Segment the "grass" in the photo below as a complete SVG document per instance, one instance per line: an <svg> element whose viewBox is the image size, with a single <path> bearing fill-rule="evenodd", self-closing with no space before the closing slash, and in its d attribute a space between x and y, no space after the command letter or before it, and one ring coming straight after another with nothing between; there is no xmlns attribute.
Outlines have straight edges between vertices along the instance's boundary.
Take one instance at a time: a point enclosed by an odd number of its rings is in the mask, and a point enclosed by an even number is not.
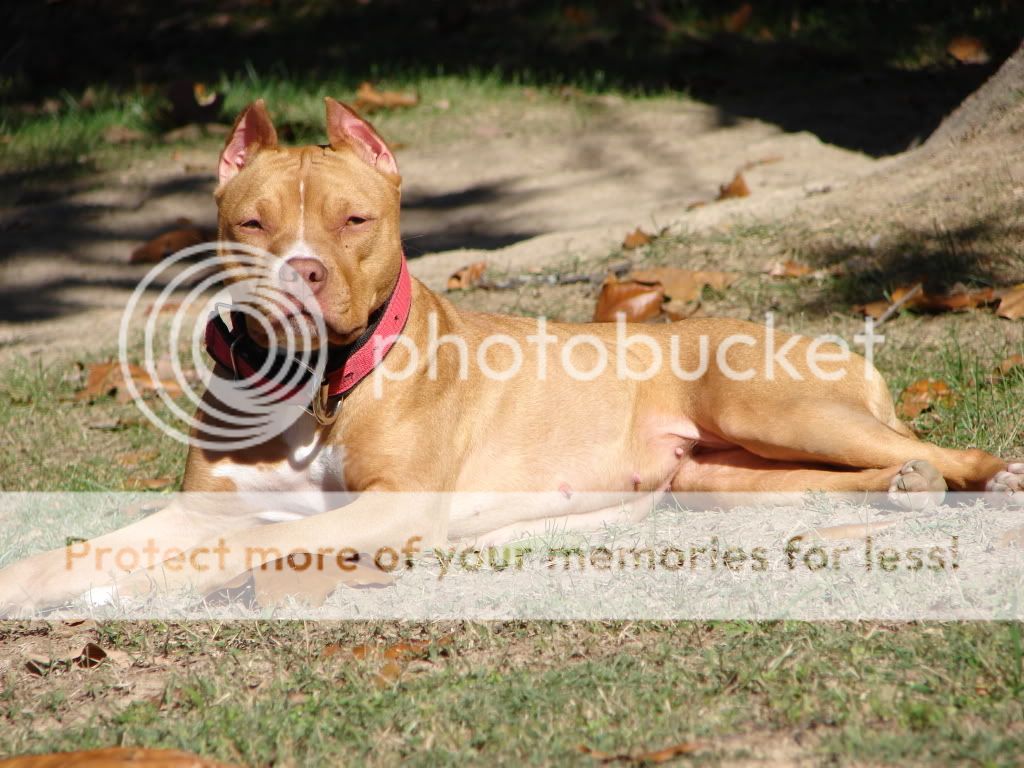
<svg viewBox="0 0 1024 768"><path fill-rule="evenodd" d="M679 763L732 764L758 756L766 762L1011 765L1024 748L1024 664L1019 623L497 622L488 623L108 622L80 631L59 623L0 623L0 756L120 744L181 748L245 765L524 763L530 765L593 764L577 747L629 753L694 739L707 747ZM747 225L664 238L634 260L744 271L745 277L725 294L705 294L707 313L761 320L772 309L787 330L851 335L859 326L849 304L877 298L918 269L985 286L1019 267L1017 213L1004 210L983 231L895 230L873 251L854 232L802 230L796 225ZM303 75L259 63L239 69L203 66L195 74L227 94L226 116L257 96L266 98L276 120L301 141L322 141L322 95L351 96L364 75L385 88L418 90L420 107L373 117L385 134L399 144L433 146L473 136L483 120L508 131L545 131L562 82L576 83L584 97L570 94L574 120L586 119L595 93L614 89L668 99L658 80L614 71L592 80L479 63L457 74L339 65ZM5 491L122 490L139 480L167 477L180 482L186 452L127 406L107 397L89 405L75 401L72 360L44 364L22 360L0 370L0 489ZM993 386L983 376L1002 358L1024 349L1020 328L982 311L955 316L902 315L889 323L878 363L895 394L918 377L944 378L959 397L922 415L913 425L935 442L1024 457L1024 378L1019 371ZM0 106L0 172L6 180L3 202L22 201L33 184L161 157L191 144L166 144L153 118L160 100L152 89L122 83L99 89L94 107L79 103L85 80L58 92L58 114L24 115L13 102ZM593 309L593 292L577 287L459 296L463 306L584 321ZM325 648L452 635L382 685L376 662L323 653ZM70 636L128 654L126 662L89 669L57 666L44 676L31 675L20 662L22 652L58 653ZM821 281L771 281L758 272L767 261L792 257L819 265L874 255L882 259L860 274ZM909 68L935 65L945 39L965 17L957 15L894 47L890 65ZM803 16L797 42L833 46L838 28L814 8ZM787 4L757 4L751 39L762 25L781 37L791 21ZM141 130L148 136L136 145L106 146L102 133L114 124ZM1012 26L983 13L966 32ZM679 23L698 24L688 9L665 4ZM920 253L919 262L897 273L895 255ZM125 467L117 458L141 450L156 454ZM1000 260L1017 258L1006 271L977 271ZM211 136L196 143L208 153L222 140ZM864 21L863 8L850 11L854 22ZM106 359L90 350L80 362Z"/></svg>
<svg viewBox="0 0 1024 768"><path fill-rule="evenodd" d="M15 663L0 677L0 755L121 744L183 748L246 765L357 762L383 766L402 760L418 765L518 761L530 765L585 763L579 744L606 751L639 751L696 739L707 746L690 760L699 764L731 763L757 755L779 761L811 756L821 762L1008 765L1024 746L1024 674L1019 624L983 623L614 622L592 623L504 622L453 625L363 622L338 624L272 621L249 623L101 623L93 632L96 643L128 654L130 666L57 669L37 678ZM113 399L76 403L68 366L20 362L0 375L0 484L7 490L89 490L126 488L138 477L180 476L185 451ZM954 403L926 412L913 424L930 439L954 446L974 445L1006 455L1024 455L1024 419L1018 406L1024 392L1020 371L993 385L985 377L996 362L1024 347L1005 321L980 311L958 316L902 316L887 324L878 363L895 393L918 377L944 378L959 396ZM798 311L831 286L813 281L773 281L752 272L731 292L704 297L710 313L754 317L771 307L802 332L855 331L857 322L845 304L828 313ZM775 229L742 225L734 229L668 240L638 258L665 262L684 249L693 266L723 265L737 249L746 262L769 241L786 250ZM321 651L332 642L347 647L405 636L439 637L451 631L452 639L406 667L398 679L381 683L376 663L339 654L325 659ZM511 301L523 312L587 313L593 295L577 285L571 294L461 295L460 302ZM0 648L44 648L61 643L62 624L0 624ZM141 449L155 449L156 455L138 467L122 467L116 457ZM91 429L88 425L118 423L119 429Z"/></svg>
<svg viewBox="0 0 1024 768"><path fill-rule="evenodd" d="M515 623L421 627L387 625L275 623L220 625L109 624L99 628L99 643L127 652L134 665L127 669L68 670L33 679L13 670L0 693L0 712L11 724L0 736L0 753L119 744L178 747L242 764L408 763L425 765L515 761L532 766L581 762L580 744L606 751L638 751L694 739L708 745L693 761L703 764L733 761L762 749L782 760L807 751L823 762L856 756L858 762L1009 764L1024 745L1019 655L1012 626L1000 624L944 624L916 625L764 623ZM395 636L439 637L450 632L454 638L408 666L397 681L381 684L373 662L354 660L346 651L325 659L321 650L332 642L346 648ZM42 643L48 628L35 626L32 637ZM120 678L119 695L103 693ZM27 627L2 630L26 638Z"/></svg>

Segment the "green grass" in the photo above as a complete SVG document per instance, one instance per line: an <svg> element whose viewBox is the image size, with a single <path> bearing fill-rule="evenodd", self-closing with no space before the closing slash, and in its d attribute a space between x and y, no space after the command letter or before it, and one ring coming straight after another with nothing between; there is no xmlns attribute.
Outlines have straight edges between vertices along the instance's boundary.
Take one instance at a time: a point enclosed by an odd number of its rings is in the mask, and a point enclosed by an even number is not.
<svg viewBox="0 0 1024 768"><path fill-rule="evenodd" d="M94 104L83 106L79 97L64 91L56 114L24 115L0 107L0 173L22 179L40 177L43 181L118 167L148 159L165 160L176 149L195 147L214 153L225 140L219 133L191 140L165 140L164 135L170 126L159 123L164 101L158 92L100 90ZM417 93L421 100L415 107L375 112L368 116L398 150L410 146L442 146L473 135L482 126L499 134L542 134L559 129L567 118L565 111L551 109L565 100L556 88L534 87L515 78L502 78L494 71L479 70L461 76L425 75L375 81L378 89ZM263 97L285 143L321 143L325 141L323 97L330 96L352 103L359 82L351 77L316 78L258 74L251 69L207 83L209 88L226 94L221 124L229 124L246 104ZM583 119L596 108L585 91L572 91L570 119ZM144 139L126 144L110 144L104 133L117 125L143 133ZM656 94L650 98L679 98L666 94ZM13 189L5 197L19 198Z"/></svg>
<svg viewBox="0 0 1024 768"><path fill-rule="evenodd" d="M580 762L579 745L615 752L636 752L694 739L708 745L693 761L701 764L729 762L768 744L779 755L810 754L817 761L916 764L963 762L979 765L1009 765L1024 746L1020 659L1014 627L1003 624L934 624L918 625L763 623L533 623L471 624L425 628L402 625L312 625L282 622L234 625L108 624L99 630L101 644L128 652L132 668L59 671L38 679L12 669L0 691L0 716L9 722L0 734L0 754L121 744L183 748L246 765L393 764L401 760L420 765L497 762L542 765ZM439 637L450 630L454 639L406 667L398 681L382 685L374 679L380 663L356 660L345 652L323 659L319 653L330 642L345 646L400 635ZM120 698L102 694L117 677L125 680Z"/></svg>

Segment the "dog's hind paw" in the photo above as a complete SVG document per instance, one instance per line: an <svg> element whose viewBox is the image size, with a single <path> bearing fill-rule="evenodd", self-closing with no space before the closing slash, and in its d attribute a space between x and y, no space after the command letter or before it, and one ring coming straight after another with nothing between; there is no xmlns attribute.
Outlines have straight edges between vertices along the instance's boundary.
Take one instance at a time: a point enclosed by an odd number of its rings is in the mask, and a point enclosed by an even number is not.
<svg viewBox="0 0 1024 768"><path fill-rule="evenodd" d="M986 484L986 492L1002 494L1006 495L1013 504L1024 505L1024 462L1015 462L1009 464L1005 470L996 473Z"/></svg>
<svg viewBox="0 0 1024 768"><path fill-rule="evenodd" d="M888 493L891 501L902 508L918 510L942 503L948 486L941 474L930 462L923 460L912 460L905 463L897 474L891 480Z"/></svg>

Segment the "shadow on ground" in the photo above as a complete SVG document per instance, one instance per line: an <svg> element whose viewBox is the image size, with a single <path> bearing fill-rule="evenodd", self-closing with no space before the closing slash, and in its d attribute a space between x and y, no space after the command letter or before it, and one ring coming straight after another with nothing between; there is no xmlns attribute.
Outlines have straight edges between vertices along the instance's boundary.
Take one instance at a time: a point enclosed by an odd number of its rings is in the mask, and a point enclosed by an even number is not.
<svg viewBox="0 0 1024 768"><path fill-rule="evenodd" d="M14 0L0 12L0 72L6 80L0 99L8 107L20 101L76 94L89 85L124 89L183 79L216 81L223 73L269 75L302 82L402 78L439 72L468 75L491 71L510 81L547 85L582 82L596 88L684 91L720 107L723 125L737 115L765 119L791 131L808 130L830 143L878 155L899 152L928 135L945 115L977 88L1015 47L1024 28L1024 8L1020 4L922 0L886 4L857 0L839 4L816 0L774 0L752 4L752 13L740 27L726 18L741 5L703 0L640 0L634 3L594 0L566 4L527 0L487 0L471 2L380 0L363 3L304 0L283 4L241 0L199 0L173 5L114 0L73 3ZM989 63L972 66L955 65L942 51L951 38L965 33L983 37L993 57ZM15 126L21 111L7 109L6 119Z"/></svg>
<svg viewBox="0 0 1024 768"><path fill-rule="evenodd" d="M881 300L896 288L909 288L920 281L929 294L944 295L965 288L998 287L1017 283L1024 279L1024 264L1016 247L1024 238L1024 219L1008 210L995 212L975 221L951 227L922 229L906 228L875 245L828 242L811 246L808 251L809 261L822 266L842 265L846 272L803 306L809 315L828 315L838 307Z"/></svg>

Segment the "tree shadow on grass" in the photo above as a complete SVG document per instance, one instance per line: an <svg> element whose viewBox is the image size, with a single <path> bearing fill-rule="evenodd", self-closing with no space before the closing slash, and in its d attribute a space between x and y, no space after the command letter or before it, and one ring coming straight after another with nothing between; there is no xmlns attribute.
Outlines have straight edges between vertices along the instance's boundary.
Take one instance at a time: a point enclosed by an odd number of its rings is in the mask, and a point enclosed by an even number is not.
<svg viewBox="0 0 1024 768"><path fill-rule="evenodd" d="M99 0L88 3L40 3L35 0L13 0L0 13L0 73L8 78L0 102L73 97L92 84L121 89L181 79L215 82L223 75L289 78L306 88L319 81L356 85L361 79L408 78L440 72L471 77L492 71L507 82L558 86L565 83L632 90L686 92L720 107L723 125L738 115L765 119L791 131L807 130L834 144L876 155L898 152L929 135L941 119L987 78L1015 46L1024 27L1024 9L1009 3L991 7L954 1L914 0L888 4L853 0L840 4L814 0L758 2L744 28L729 33L722 19L736 8L709 0L642 1L581 0L569 6L534 0L493 0L473 2L378 0L360 3L307 0L278 4L240 0L195 0L177 5ZM993 55L989 63L964 67L935 56L954 34L981 34ZM7 108L3 117L15 129L25 113ZM929 66L901 66L925 58Z"/></svg>
<svg viewBox="0 0 1024 768"><path fill-rule="evenodd" d="M827 315L834 311L836 306L862 304L887 298L893 290L922 283L928 294L943 295L964 288L999 287L1024 281L1024 262L1017 245L1024 240L1024 220L1008 211L999 211L974 221L948 228L933 227L929 229L906 228L872 246L867 244L835 243L811 245L807 253L808 261L826 267L843 267L843 273L832 281L802 308L811 315Z"/></svg>

